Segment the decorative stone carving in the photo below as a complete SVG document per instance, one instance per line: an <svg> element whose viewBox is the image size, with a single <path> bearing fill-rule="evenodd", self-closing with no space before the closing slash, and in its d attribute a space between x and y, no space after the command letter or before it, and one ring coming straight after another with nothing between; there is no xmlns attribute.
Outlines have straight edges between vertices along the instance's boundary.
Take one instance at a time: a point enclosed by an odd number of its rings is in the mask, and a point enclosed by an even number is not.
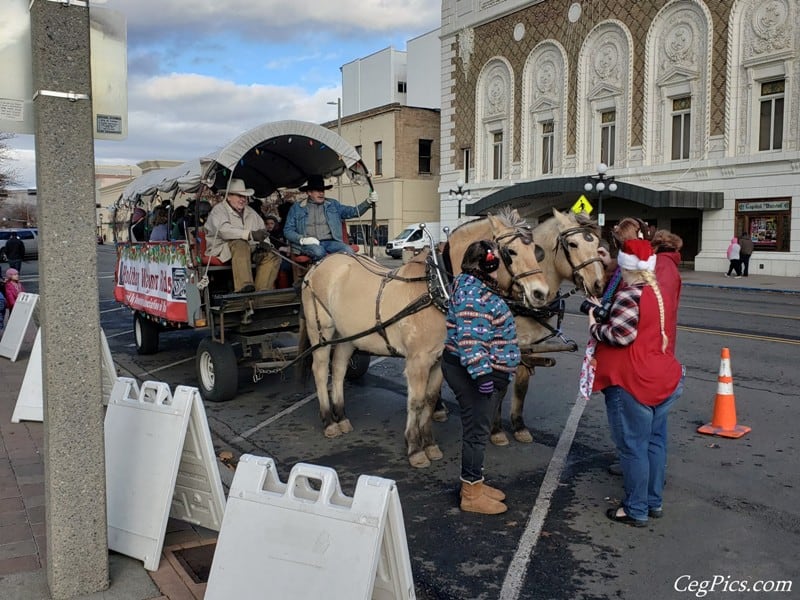
<svg viewBox="0 0 800 600"><path fill-rule="evenodd" d="M750 24L746 37L745 58L750 59L785 49L791 45L791 35L790 8L786 0L767 0L766 2L756 3L751 7Z"/></svg>
<svg viewBox="0 0 800 600"><path fill-rule="evenodd" d="M474 48L474 29L470 28L464 28L458 34L458 49L465 80L468 80L469 76L469 69L471 58Z"/></svg>
<svg viewBox="0 0 800 600"><path fill-rule="evenodd" d="M507 92L505 79L499 69L495 68L489 75L486 90L486 112L487 116L496 116L503 115L506 111L506 98Z"/></svg>

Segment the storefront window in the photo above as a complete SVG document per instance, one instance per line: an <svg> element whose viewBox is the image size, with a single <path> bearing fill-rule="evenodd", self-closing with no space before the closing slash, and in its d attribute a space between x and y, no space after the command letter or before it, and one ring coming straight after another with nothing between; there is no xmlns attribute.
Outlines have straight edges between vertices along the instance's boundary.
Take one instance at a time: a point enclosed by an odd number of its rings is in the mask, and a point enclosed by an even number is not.
<svg viewBox="0 0 800 600"><path fill-rule="evenodd" d="M755 251L776 251L789 252L791 227L790 223L791 199L781 199L757 200L738 201L736 208L736 236L745 231L753 242Z"/></svg>

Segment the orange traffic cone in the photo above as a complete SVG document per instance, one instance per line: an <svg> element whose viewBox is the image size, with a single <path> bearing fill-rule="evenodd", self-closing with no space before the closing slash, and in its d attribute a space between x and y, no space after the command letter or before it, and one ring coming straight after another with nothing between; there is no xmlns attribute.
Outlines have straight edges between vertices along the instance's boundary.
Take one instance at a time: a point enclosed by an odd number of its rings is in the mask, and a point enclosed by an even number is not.
<svg viewBox="0 0 800 600"><path fill-rule="evenodd" d="M718 388L716 396L712 422L698 428L698 432L706 434L732 438L738 438L750 432L752 428L737 424L737 420L733 387L733 382L730 363L730 353L728 348L722 348L718 382Z"/></svg>

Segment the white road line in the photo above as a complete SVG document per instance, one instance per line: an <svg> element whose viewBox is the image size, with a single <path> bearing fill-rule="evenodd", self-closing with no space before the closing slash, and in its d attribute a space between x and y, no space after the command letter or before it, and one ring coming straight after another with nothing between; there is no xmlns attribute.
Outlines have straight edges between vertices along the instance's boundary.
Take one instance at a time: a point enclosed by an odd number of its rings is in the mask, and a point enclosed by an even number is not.
<svg viewBox="0 0 800 600"><path fill-rule="evenodd" d="M101 314L123 310L127 310L128 307L122 306L117 307L103 310L100 311L100 315Z"/></svg>
<svg viewBox="0 0 800 600"><path fill-rule="evenodd" d="M111 338L118 337L124 335L128 335L134 332L132 331L134 330L126 330L128 331L124 331L109 335L106 335L106 339Z"/></svg>
<svg viewBox="0 0 800 600"><path fill-rule="evenodd" d="M141 380L145 379L150 375L173 367L191 361L195 360L194 356L183 359L154 369L140 373L137 377Z"/></svg>
<svg viewBox="0 0 800 600"><path fill-rule="evenodd" d="M517 550L512 560L507 573L499 596L500 600L516 600L519 596L525 577L528 565L534 554L536 544L540 536L544 521L548 513L553 495L558 485L581 417L586 407L586 401L579 396L575 403L560 437L552 457L524 532L519 542Z"/></svg>
<svg viewBox="0 0 800 600"><path fill-rule="evenodd" d="M250 436L265 427L273 423L283 417L295 411L308 403L317 397L316 391L303 398L297 402L255 426L245 431L231 440L230 443L233 444L244 441ZM375 365L385 360L388 357L377 357L370 362L370 368Z"/></svg>

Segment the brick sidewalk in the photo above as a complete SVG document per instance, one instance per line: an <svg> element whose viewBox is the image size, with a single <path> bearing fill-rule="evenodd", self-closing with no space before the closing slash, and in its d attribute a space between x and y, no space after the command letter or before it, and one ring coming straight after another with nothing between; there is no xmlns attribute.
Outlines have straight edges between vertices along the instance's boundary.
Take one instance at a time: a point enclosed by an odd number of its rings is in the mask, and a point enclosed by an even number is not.
<svg viewBox="0 0 800 600"><path fill-rule="evenodd" d="M44 425L38 422L10 423L33 343L33 335L29 330L16 363L0 356L0 599L46 600L50 597L47 587L43 441ZM110 585L108 590L84 597L108 600L202 600L206 585L194 583L173 555L176 551L206 543L217 534L170 518L159 568L153 573L145 571L141 562L111 552Z"/></svg>

